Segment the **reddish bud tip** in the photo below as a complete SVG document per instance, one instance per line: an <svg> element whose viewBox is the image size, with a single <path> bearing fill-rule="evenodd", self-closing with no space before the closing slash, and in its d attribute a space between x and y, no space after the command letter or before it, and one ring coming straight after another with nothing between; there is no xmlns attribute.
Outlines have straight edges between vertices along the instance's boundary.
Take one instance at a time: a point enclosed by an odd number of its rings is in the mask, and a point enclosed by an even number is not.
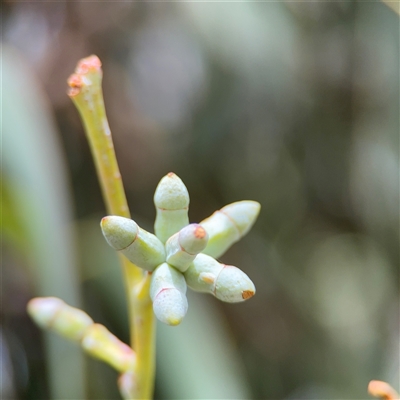
<svg viewBox="0 0 400 400"><path fill-rule="evenodd" d="M206 232L204 228L200 226L197 226L194 232L195 237L198 239L202 239L206 236Z"/></svg>
<svg viewBox="0 0 400 400"><path fill-rule="evenodd" d="M242 298L245 300L250 298L254 296L255 293L253 291L249 290L246 290L242 292Z"/></svg>

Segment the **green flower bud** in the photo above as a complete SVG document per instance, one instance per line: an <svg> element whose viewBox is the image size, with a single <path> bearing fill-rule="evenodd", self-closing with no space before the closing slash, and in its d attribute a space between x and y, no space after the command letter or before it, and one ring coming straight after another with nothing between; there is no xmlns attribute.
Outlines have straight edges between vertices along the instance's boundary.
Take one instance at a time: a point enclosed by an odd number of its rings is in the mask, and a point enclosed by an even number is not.
<svg viewBox="0 0 400 400"><path fill-rule="evenodd" d="M178 271L167 263L164 263L156 268L152 275L152 279L150 289L150 296L153 302L153 309L156 316L163 323L174 326L179 324L186 314L188 307L186 296L185 296L187 287L183 275Z"/></svg>
<svg viewBox="0 0 400 400"><path fill-rule="evenodd" d="M111 247L125 255L132 263L145 270L152 271L161 263L165 260L165 249L163 245L157 237L141 228L131 219L118 216L107 216L102 219L101 224L102 231L105 238Z"/></svg>
<svg viewBox="0 0 400 400"><path fill-rule="evenodd" d="M107 330L107 328L100 324L93 324L86 332L82 340L81 345L86 352L92 356L106 362L112 366L118 371L123 372L133 369L136 361L136 355L132 349L126 344L119 340L117 337Z"/></svg>
<svg viewBox="0 0 400 400"><path fill-rule="evenodd" d="M87 330L93 323L93 321L86 313L79 309L71 307L59 298L51 297L47 297L43 298L35 298L29 301L27 308L28 313L32 318L40 327L50 329L71 340L80 341Z"/></svg>
<svg viewBox="0 0 400 400"><path fill-rule="evenodd" d="M240 201L228 205L217 211L209 217L200 223L208 233L209 237L208 243L203 253L211 256L217 258L224 254L229 247L245 235L250 229L254 223L260 211L260 203L253 201Z"/></svg>
<svg viewBox="0 0 400 400"><path fill-rule="evenodd" d="M177 269L182 272L186 271L190 264L195 258L197 254L204 250L207 244L208 238L207 232L205 230L200 224L190 224L185 227L168 239L165 246L166 250L166 261Z"/></svg>
<svg viewBox="0 0 400 400"><path fill-rule="evenodd" d="M164 177L160 181L156 189L154 197L154 203L156 207L155 234L164 244L168 238L177 232L189 223L188 217L189 195L186 187L178 176L171 172Z"/></svg>
<svg viewBox="0 0 400 400"><path fill-rule="evenodd" d="M224 267L218 276L215 285L215 289L214 293L217 298L222 301L232 303L241 302L248 299L254 295L256 290L254 284L246 274L238 268L230 265L224 265Z"/></svg>
<svg viewBox="0 0 400 400"><path fill-rule="evenodd" d="M135 240L138 234L139 228L135 221L131 219L123 217L117 216L105 216L101 221L101 228L104 236L109 245L113 248L118 251L125 249Z"/></svg>
<svg viewBox="0 0 400 400"><path fill-rule="evenodd" d="M213 258L202 253L195 258L195 259L189 267L185 272L184 275L187 285L192 289L196 291L209 293L213 293L215 288L215 282L218 276L222 270L225 265L221 264Z"/></svg>
<svg viewBox="0 0 400 400"><path fill-rule="evenodd" d="M199 254L184 274L188 286L194 290L202 292L206 292L212 294L220 300L231 303L240 302L252 297L255 293L255 288L253 283L245 273L236 267L228 265L221 264L213 258L204 254Z"/></svg>
<svg viewBox="0 0 400 400"><path fill-rule="evenodd" d="M121 396L124 399L133 399L135 395L135 391L137 390L135 372L131 371L127 371L119 376L118 381L118 385Z"/></svg>

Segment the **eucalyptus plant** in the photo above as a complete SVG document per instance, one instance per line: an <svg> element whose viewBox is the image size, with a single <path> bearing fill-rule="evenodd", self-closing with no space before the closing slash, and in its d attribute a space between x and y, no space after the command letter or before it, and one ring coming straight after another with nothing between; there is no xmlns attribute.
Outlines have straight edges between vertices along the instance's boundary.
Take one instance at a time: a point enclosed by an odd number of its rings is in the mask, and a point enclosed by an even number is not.
<svg viewBox="0 0 400 400"><path fill-rule="evenodd" d="M101 220L101 229L108 244L117 251L123 271L128 302L130 333L130 345L123 343L104 326L95 322L84 311L70 306L60 299L53 297L34 298L28 304L28 312L40 327L52 330L62 336L79 344L86 353L109 364L120 373L118 384L123 399L151 399L153 395L155 366L155 316L162 322L172 326L177 325L182 321L188 309L186 294L187 286L194 290L211 294L220 300L232 303L244 301L255 295L255 286L247 275L236 267L219 263L216 259L250 230L260 212L260 204L254 201L242 201L229 204L199 223L189 224L188 210L189 206L189 196L186 186L176 174L170 173L162 178L155 191L154 202L156 209L155 234L146 231L131 219L114 150L111 133L106 116L101 85L102 78L101 61L95 56L91 56L80 61L68 81L70 89L68 93L80 113L91 149L106 205L108 215Z"/></svg>
<svg viewBox="0 0 400 400"><path fill-rule="evenodd" d="M149 399L153 397L155 367L155 316L162 322L172 326L180 324L188 309L186 294L187 286L196 291L212 294L221 301L233 303L247 300L255 294L254 284L246 274L236 267L219 263L217 259L250 230L260 212L260 204L254 201L240 201L227 205L199 223L190 224L188 216L189 198L187 189L180 178L172 172L162 178L155 191L154 202L156 209L155 234L146 231L131 219L114 150L111 133L106 116L101 86L102 77L101 62L96 56L91 56L80 61L68 81L69 95L80 113L91 149L106 205L108 215L101 220L101 229L108 244L117 251L124 275L129 314L130 345L123 343L104 326L95 322L84 311L67 305L63 300L53 297L34 298L28 304L28 312L37 324L44 329L50 329L67 339L77 342L86 353L107 363L120 373L118 384L123 399ZM394 400L400 398L395 390L385 382L371 381L368 389L371 395L388 400Z"/></svg>

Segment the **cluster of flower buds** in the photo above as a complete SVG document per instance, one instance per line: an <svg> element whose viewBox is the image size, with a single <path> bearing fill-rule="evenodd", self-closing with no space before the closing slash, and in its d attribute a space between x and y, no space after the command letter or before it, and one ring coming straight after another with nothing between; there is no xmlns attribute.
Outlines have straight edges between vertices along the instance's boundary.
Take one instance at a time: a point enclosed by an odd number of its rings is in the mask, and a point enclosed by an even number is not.
<svg viewBox="0 0 400 400"><path fill-rule="evenodd" d="M53 297L45 297L41 298L34 298L28 304L28 312L32 318L40 327L53 330L65 338L78 342L85 351L92 356L101 360L109 364L118 371L124 373L133 369L136 361L136 355L132 349L126 344L122 342L102 325L95 323L86 313L79 309L70 306L60 299Z"/></svg>
<svg viewBox="0 0 400 400"><path fill-rule="evenodd" d="M189 196L187 189L181 179L173 173L169 173L161 180L156 189L154 199L156 209L155 236L140 227L133 220L117 216L107 216L102 219L101 224L103 235L111 247L120 252L134 264L152 274L150 292L154 313L159 320L169 325L178 325L184 317L188 308L186 293L187 286L194 290L209 293L223 301L232 303L244 301L255 294L255 286L246 274L236 267L219 263L216 259L249 231L258 216L260 205L254 201L242 201L229 204L198 224L189 224L188 214Z"/></svg>

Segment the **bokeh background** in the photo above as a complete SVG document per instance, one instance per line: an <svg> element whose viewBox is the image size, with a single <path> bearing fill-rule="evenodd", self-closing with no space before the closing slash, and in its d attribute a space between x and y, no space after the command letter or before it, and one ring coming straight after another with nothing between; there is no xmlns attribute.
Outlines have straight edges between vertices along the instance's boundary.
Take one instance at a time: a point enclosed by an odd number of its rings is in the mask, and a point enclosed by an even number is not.
<svg viewBox="0 0 400 400"><path fill-rule="evenodd" d="M384 379L399 390L399 16L382 2L110 2L61 1L53 2L2 2L2 253L1 398L6 399L119 399L114 373L108 366L83 357L77 347L39 329L29 320L24 307L31 297L53 295L82 308L126 342L128 338L122 279L115 256L103 240L98 224L105 211L91 156L77 112L66 94L66 81L80 58L96 53L103 62L105 101L120 167L134 220L150 231L155 217L152 195L160 178L172 170L182 178L191 194L190 221L198 222L226 204L243 199L254 199L263 205L260 216L252 231L220 260L241 267L257 285L257 296L244 304L228 305L204 295L190 294L188 316L179 328L158 327L157 399L366 399L369 379Z"/></svg>

